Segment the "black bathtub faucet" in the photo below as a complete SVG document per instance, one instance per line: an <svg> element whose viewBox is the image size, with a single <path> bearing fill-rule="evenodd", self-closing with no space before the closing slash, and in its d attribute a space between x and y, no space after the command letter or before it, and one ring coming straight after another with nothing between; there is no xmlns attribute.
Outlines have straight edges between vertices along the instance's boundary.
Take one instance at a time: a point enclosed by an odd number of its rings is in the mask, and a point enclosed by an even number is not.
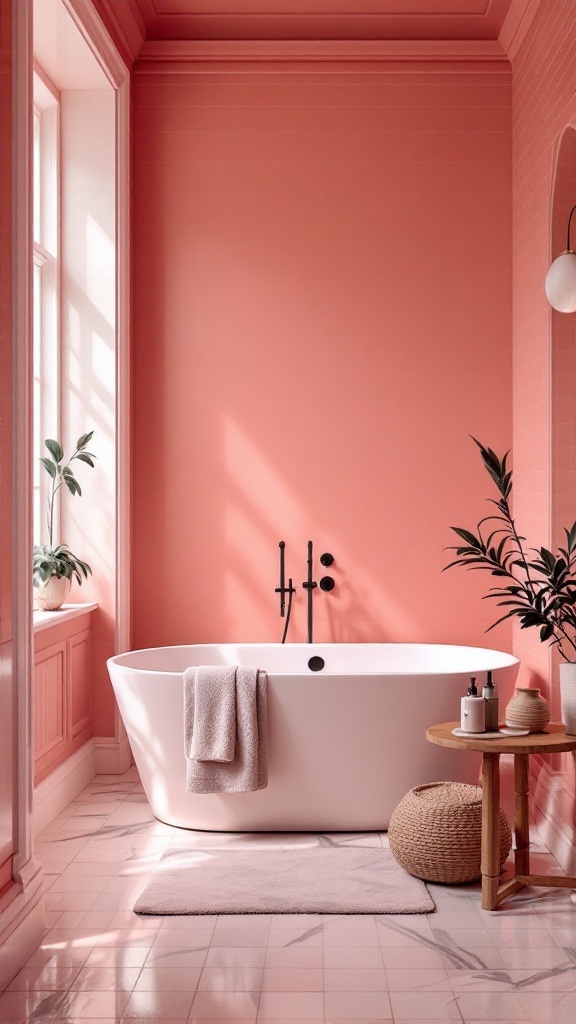
<svg viewBox="0 0 576 1024"><path fill-rule="evenodd" d="M308 541L307 549L308 553L307 562L307 580L303 582L302 586L306 590L307 594L307 643L313 643L313 591L317 584L313 579L313 545L312 541Z"/></svg>
<svg viewBox="0 0 576 1024"><path fill-rule="evenodd" d="M334 579L330 576L325 576L321 578L319 584L313 580L313 545L312 541L308 541L307 550L308 554L307 559L307 578L302 585L307 593L307 643L313 644L313 590L319 585L322 590L326 592L333 590L335 583ZM331 566L334 561L334 557L330 553L326 552L320 556L320 561L323 566Z"/></svg>

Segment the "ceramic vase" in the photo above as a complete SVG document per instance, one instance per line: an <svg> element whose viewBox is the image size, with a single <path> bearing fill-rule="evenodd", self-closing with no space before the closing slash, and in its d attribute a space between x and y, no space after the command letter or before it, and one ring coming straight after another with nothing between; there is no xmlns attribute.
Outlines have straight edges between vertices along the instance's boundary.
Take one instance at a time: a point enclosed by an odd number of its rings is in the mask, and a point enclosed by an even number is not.
<svg viewBox="0 0 576 1024"><path fill-rule="evenodd" d="M548 702L540 693L538 688L517 688L513 697L506 708L506 725L513 728L526 729L532 732L541 732L550 721L551 714Z"/></svg>
<svg viewBox="0 0 576 1024"><path fill-rule="evenodd" d="M67 599L71 586L71 582L68 578L64 577L51 576L47 581L34 588L34 608L37 610L47 611L58 610Z"/></svg>
<svg viewBox="0 0 576 1024"><path fill-rule="evenodd" d="M564 662L559 665L560 683L561 709L561 718L566 730L567 735L576 735L576 664Z"/></svg>

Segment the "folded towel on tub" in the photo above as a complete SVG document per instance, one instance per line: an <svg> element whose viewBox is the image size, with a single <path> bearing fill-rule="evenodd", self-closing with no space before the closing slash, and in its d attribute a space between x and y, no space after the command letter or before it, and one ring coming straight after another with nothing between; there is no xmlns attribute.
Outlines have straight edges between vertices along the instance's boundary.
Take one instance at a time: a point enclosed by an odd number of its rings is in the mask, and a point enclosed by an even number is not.
<svg viewBox="0 0 576 1024"><path fill-rule="evenodd" d="M267 674L252 666L189 667L184 674L184 738L186 762L186 790L194 793L249 792L264 788L268 780L267 755L268 733L267 698ZM229 738L232 703L230 697L230 672L233 673L235 701L232 730L235 738L233 759L226 761L219 759L205 759L194 752L205 753L210 747L220 753L230 750L230 745L216 740L220 733ZM221 725L207 727L206 718L209 708L213 709L216 721ZM202 736L195 740L194 734L198 727ZM213 691L206 698L206 690L211 685ZM200 668L208 670L200 674Z"/></svg>
<svg viewBox="0 0 576 1024"><path fill-rule="evenodd" d="M234 666L200 666L195 670L193 684L193 725L191 743L188 749L190 758L201 761L232 762L235 754L236 738L236 671Z"/></svg>

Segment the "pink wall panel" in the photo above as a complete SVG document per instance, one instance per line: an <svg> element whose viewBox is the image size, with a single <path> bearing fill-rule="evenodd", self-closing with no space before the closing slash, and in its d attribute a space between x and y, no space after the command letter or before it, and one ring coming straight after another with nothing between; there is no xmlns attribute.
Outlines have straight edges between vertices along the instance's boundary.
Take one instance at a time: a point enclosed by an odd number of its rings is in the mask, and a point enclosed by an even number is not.
<svg viewBox="0 0 576 1024"><path fill-rule="evenodd" d="M279 539L287 542L287 569L299 586L290 640L304 640L306 540L334 553L337 587L331 595L315 592L316 639L462 642L508 647L508 628L484 635L495 611L481 601L487 581L455 571L442 575L452 525L474 525L485 512L489 486L469 432L501 451L511 446L510 78L505 74L360 74L352 73L257 74L257 68L231 74L134 76L134 511L133 646L210 641L279 641L282 632L275 593Z"/></svg>
<svg viewBox="0 0 576 1024"><path fill-rule="evenodd" d="M572 2L541 4L532 28L513 64L514 96L513 143L514 242L513 307L514 359L514 451L516 486L515 510L520 528L534 546L558 541L561 516L568 526L576 517L571 456L561 450L566 438L565 409L558 403L572 394L571 374L575 359L572 350L573 317L553 314L545 299L544 281L549 264L565 245L564 233L551 244L553 229L551 214L556 159L562 133L570 123L576 123L576 25ZM560 714L557 667L547 646L540 644L537 631L515 632L515 649L522 662L520 679L542 687L552 703L554 717ZM573 821L574 776L572 759L564 757L566 800L555 807L549 790L541 786L541 807L547 815ZM576 182L572 176L572 184L563 197L569 208L576 200ZM565 339L555 347L553 362L551 344L554 323Z"/></svg>
<svg viewBox="0 0 576 1024"><path fill-rule="evenodd" d="M551 311L546 301L543 284L552 255L550 241L550 219L555 155L562 131L576 116L576 70L574 59L576 48L576 29L572 3L542 4L525 44L513 64L514 88L513 160L514 164L514 239L517 256L514 266L514 445L516 472L516 493L515 510L522 528L533 544L549 544L553 538L550 499L552 480L550 456L551 398ZM527 680L531 675L546 688L549 683L549 650L539 643L537 632L518 634L517 643Z"/></svg>

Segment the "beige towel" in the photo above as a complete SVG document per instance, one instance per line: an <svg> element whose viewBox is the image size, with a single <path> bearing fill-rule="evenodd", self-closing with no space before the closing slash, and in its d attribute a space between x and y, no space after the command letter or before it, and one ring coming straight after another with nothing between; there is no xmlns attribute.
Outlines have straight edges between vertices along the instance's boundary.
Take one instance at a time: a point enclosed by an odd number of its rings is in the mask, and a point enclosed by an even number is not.
<svg viewBox="0 0 576 1024"><path fill-rule="evenodd" d="M193 729L189 757L201 761L232 762L235 754L236 738L236 673L235 666L200 666L192 671L194 678L188 677L194 690L193 701Z"/></svg>
<svg viewBox="0 0 576 1024"><path fill-rule="evenodd" d="M196 716L194 701L196 668L189 668L184 674L184 737L187 773L186 791L198 793L237 792L251 792L266 787L268 779L267 752L268 736L267 697L267 674L254 667L237 666L235 670L236 714L236 739L234 759L228 763L195 759L191 755Z"/></svg>

